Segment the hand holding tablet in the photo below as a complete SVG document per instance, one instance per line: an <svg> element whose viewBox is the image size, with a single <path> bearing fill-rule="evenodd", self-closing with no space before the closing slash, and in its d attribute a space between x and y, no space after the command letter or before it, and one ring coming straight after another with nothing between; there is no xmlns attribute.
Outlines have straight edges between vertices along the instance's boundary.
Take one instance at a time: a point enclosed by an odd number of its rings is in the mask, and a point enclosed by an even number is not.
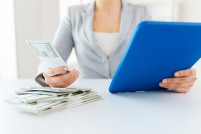
<svg viewBox="0 0 201 134"><path fill-rule="evenodd" d="M157 90L166 88L168 83L174 84L172 80L176 81L174 73L180 70L184 70L183 72L189 73L191 71L185 70L191 68L201 57L201 23L174 22L164 22L146 21L140 23L134 32L127 49L121 61L113 79L110 86L109 91L112 93L123 92L144 91ZM159 86L159 83L164 79L168 80L164 85ZM194 75L192 75L193 78L188 77L183 79L195 79ZM182 85L181 80L178 84ZM178 81L182 79L178 77ZM185 85L188 86L190 87L192 85Z"/></svg>

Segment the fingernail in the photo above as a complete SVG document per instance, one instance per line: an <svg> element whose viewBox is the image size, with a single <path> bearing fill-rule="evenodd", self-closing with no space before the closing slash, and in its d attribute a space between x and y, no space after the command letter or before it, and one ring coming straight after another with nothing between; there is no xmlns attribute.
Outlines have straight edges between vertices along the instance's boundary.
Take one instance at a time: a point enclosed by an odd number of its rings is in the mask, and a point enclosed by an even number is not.
<svg viewBox="0 0 201 134"><path fill-rule="evenodd" d="M158 86L163 87L163 84L161 83L158 84L160 85Z"/></svg>
<svg viewBox="0 0 201 134"><path fill-rule="evenodd" d="M162 83L167 83L167 80L163 80Z"/></svg>
<svg viewBox="0 0 201 134"><path fill-rule="evenodd" d="M179 73L175 73L175 76L179 76Z"/></svg>

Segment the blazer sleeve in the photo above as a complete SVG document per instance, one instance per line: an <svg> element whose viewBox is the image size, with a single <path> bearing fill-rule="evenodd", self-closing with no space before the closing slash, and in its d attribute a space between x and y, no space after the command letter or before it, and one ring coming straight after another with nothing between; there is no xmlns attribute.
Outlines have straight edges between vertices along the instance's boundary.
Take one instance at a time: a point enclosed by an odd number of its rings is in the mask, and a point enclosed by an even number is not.
<svg viewBox="0 0 201 134"><path fill-rule="evenodd" d="M55 34L52 42L54 47L55 47L58 52L63 59L66 63L71 53L72 49L74 46L74 42L72 32L72 24L70 8L67 9L67 13L66 15L62 21L57 29L56 33ZM39 66L38 70L38 74L35 78L35 81L42 86L48 86L45 82L43 74L44 71L48 69L48 67L44 64L41 63Z"/></svg>

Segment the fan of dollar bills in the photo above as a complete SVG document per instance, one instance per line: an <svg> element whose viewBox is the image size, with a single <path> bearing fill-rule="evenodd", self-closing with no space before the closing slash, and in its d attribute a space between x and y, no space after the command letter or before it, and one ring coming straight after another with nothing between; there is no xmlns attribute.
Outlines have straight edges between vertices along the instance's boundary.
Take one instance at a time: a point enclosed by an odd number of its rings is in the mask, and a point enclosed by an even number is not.
<svg viewBox="0 0 201 134"><path fill-rule="evenodd" d="M70 108L89 103L100 100L102 99L100 95L96 94L98 93L90 89L80 88L75 87L65 88L60 88L40 87L32 87L30 88L21 88L15 91L15 97L10 98L6 100L8 102L14 104L17 109L27 112L35 114L44 114L53 111L57 110Z"/></svg>

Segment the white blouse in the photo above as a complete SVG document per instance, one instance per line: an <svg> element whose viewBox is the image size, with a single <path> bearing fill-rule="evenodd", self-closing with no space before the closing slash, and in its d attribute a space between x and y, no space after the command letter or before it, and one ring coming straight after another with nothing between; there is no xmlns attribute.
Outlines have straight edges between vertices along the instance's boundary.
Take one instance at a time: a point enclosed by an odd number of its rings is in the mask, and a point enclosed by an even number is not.
<svg viewBox="0 0 201 134"><path fill-rule="evenodd" d="M96 44L97 45L101 48L107 57L111 57L110 56L114 49L117 42L118 37L119 33L117 32L118 33L113 33L97 32L93 32L94 40Z"/></svg>

